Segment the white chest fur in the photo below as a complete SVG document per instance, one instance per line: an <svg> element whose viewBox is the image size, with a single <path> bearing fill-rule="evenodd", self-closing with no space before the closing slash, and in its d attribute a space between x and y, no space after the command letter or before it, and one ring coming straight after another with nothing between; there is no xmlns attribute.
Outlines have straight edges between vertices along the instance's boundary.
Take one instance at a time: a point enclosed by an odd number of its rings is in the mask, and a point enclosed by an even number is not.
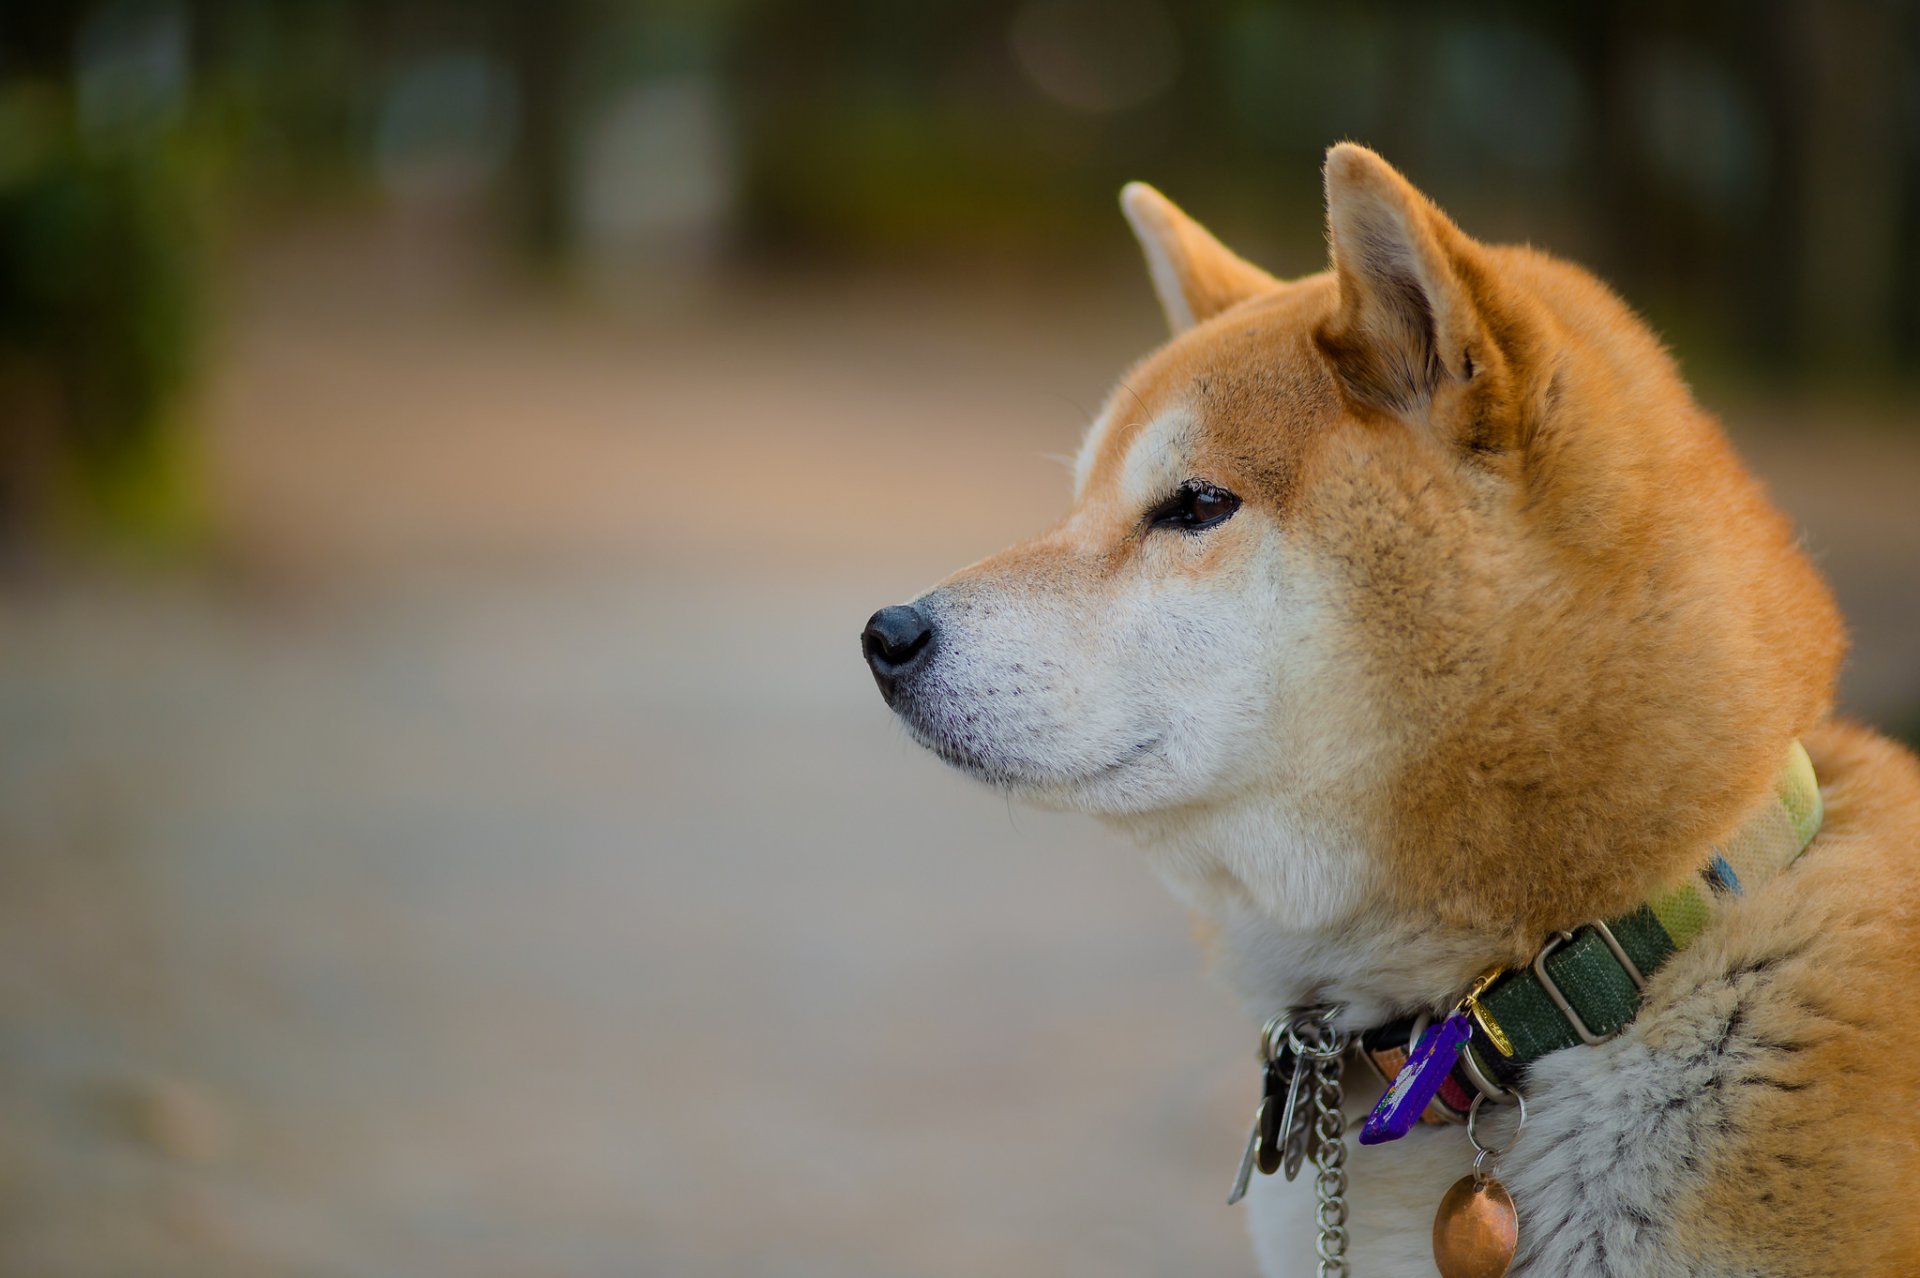
<svg viewBox="0 0 1920 1278"><path fill-rule="evenodd" d="M1348 1145L1349 1263L1353 1274L1375 1276L1421 1275L1428 1278L1434 1273L1431 1244L1431 1218L1443 1192L1470 1165L1471 1151L1460 1129L1422 1128L1396 1144L1381 1146ZM1257 1177L1244 1204L1260 1272L1270 1278L1293 1278L1316 1273L1315 1232L1316 1197L1311 1164L1290 1184L1279 1176ZM1349 1114L1363 1113L1373 1091L1364 1088L1349 1098Z"/></svg>

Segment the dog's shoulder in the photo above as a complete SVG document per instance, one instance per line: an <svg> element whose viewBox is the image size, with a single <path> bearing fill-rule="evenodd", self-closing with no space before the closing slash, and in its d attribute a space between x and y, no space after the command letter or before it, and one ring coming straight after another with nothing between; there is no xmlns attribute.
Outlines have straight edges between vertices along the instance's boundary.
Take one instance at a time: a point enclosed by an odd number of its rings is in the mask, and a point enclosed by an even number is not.
<svg viewBox="0 0 1920 1278"><path fill-rule="evenodd" d="M1920 1021L1911 1002L1920 986L1920 766L1899 746L1848 725L1828 725L1807 738L1826 794L1827 822L1804 858L1782 879L1743 901L1656 977L1641 1017L1629 1033L1597 1049L1559 1053L1536 1066L1526 1133L1508 1165L1516 1194L1527 1210L1523 1272L1543 1274L1907 1274L1920 1270L1920 1223L1911 1200L1920 1179L1920 1120L1910 1100L1920 1092Z"/></svg>

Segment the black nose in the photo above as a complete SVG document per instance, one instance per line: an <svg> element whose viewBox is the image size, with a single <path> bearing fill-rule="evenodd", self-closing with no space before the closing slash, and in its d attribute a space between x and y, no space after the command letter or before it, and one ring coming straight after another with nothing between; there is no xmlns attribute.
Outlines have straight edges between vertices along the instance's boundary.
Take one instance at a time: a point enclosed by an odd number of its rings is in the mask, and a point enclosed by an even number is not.
<svg viewBox="0 0 1920 1278"><path fill-rule="evenodd" d="M883 608L871 617L861 637L863 653L883 693L891 696L896 681L924 662L932 647L934 632L932 623L925 613L910 604Z"/></svg>

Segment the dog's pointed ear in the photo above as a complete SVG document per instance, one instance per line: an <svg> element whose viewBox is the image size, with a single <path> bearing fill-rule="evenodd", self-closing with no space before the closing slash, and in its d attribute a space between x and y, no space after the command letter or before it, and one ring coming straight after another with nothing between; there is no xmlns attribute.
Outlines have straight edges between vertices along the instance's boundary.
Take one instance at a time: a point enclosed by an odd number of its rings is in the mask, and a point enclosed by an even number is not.
<svg viewBox="0 0 1920 1278"><path fill-rule="evenodd" d="M1281 281L1232 253L1205 229L1154 188L1142 182L1130 182L1121 190L1120 205L1142 248L1155 290L1175 336L1246 298L1278 288Z"/></svg>
<svg viewBox="0 0 1920 1278"><path fill-rule="evenodd" d="M1458 229L1437 207L1372 150L1344 142L1329 150L1325 168L1329 239L1338 296L1335 312L1317 335L1353 395L1376 406L1412 414L1428 412L1438 394L1486 380L1504 380L1506 358L1491 340L1482 307L1485 281L1477 244Z"/></svg>

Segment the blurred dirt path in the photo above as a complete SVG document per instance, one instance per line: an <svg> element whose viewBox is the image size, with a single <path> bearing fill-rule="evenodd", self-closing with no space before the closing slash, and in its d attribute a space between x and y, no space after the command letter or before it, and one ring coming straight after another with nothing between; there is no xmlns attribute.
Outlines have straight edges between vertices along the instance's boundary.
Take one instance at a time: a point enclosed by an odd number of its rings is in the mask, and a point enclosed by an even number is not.
<svg viewBox="0 0 1920 1278"><path fill-rule="evenodd" d="M1248 1273L1239 1219L1221 1203L1246 1114L1248 1027L1201 970L1181 917L1130 849L1089 822L1018 812L936 767L894 729L858 660L854 636L866 614L1059 513L1067 454L1113 373L1156 336L1147 293L882 280L771 284L633 316L519 300L419 234L358 229L271 244L242 270L210 411L219 570L182 580L50 582L0 602L0 1270L25 1275L1091 1275ZM1911 440L1786 419L1747 441L1850 598L1862 640L1849 696L1878 714L1920 703L1910 637L1920 623L1920 449Z"/></svg>

